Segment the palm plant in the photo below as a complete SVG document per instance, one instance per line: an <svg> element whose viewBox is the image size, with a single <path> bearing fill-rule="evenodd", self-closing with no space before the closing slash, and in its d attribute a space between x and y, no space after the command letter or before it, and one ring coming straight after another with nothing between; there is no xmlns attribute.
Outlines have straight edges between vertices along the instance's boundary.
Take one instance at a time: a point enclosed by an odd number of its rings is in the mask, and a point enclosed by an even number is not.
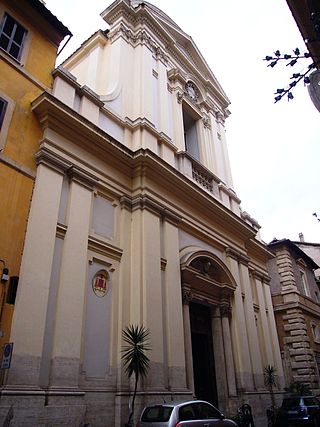
<svg viewBox="0 0 320 427"><path fill-rule="evenodd" d="M273 388L277 385L277 375L276 371L277 371L276 367L275 367L271 365L267 365L264 369L264 380L265 386L269 389L273 408L275 408L275 401Z"/></svg>
<svg viewBox="0 0 320 427"><path fill-rule="evenodd" d="M122 337L125 344L122 349L122 353L121 357L125 367L125 371L129 379L134 375L135 379L134 390L128 424L129 426L133 422L134 412L134 406L138 382L140 378L144 378L147 374L150 360L145 353L146 351L150 350L149 343L149 335L150 333L148 329L142 325L129 325L122 330Z"/></svg>

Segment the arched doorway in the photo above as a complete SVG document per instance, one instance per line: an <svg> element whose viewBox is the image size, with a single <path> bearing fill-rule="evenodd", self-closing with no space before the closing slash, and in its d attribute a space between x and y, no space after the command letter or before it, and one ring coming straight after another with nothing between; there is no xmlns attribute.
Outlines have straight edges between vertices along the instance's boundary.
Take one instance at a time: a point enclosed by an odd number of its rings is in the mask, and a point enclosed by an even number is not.
<svg viewBox="0 0 320 427"><path fill-rule="evenodd" d="M193 302L191 302L189 307L190 313L191 336L192 346L193 369L194 379L194 389L196 397L210 402L215 405L218 405L217 386L215 370L215 362L213 348L213 344L211 322L211 316L210 307Z"/></svg>
<svg viewBox="0 0 320 427"><path fill-rule="evenodd" d="M209 401L218 406L228 398L228 386L227 376L231 377L226 364L227 357L226 352L230 352L231 344L227 349L224 344L225 335L230 336L230 332L225 330L229 326L228 319L221 317L227 315L225 308L228 307L227 314L231 312L230 300L236 286L234 279L225 265L213 255L207 252L197 251L185 258L185 262L181 262L181 272L183 292L187 297L188 310L183 310L188 319L184 319L189 328L189 333L191 337L189 349L186 348L186 360L187 370L192 371L192 380L189 373L189 381L192 385L196 397ZM183 301L186 305L186 297Z"/></svg>

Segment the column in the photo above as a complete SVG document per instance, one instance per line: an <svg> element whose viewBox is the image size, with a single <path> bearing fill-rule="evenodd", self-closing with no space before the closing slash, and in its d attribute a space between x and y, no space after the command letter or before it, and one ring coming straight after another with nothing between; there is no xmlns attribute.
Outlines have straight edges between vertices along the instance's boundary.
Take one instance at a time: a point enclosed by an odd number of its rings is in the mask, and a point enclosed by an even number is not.
<svg viewBox="0 0 320 427"><path fill-rule="evenodd" d="M186 367L187 385L188 389L192 390L194 396L194 383L192 350L191 331L190 317L189 304L192 299L191 291L187 289L183 289L183 317L184 333L185 353Z"/></svg>
<svg viewBox="0 0 320 427"><path fill-rule="evenodd" d="M249 347L255 386L257 388L264 388L264 383L262 361L256 325L255 317L252 294L251 286L248 268L247 264L240 261L239 267L240 271L240 275L242 290L245 296L244 303L244 310L246 323L246 327Z"/></svg>
<svg viewBox="0 0 320 427"><path fill-rule="evenodd" d="M20 273L20 279L11 332L11 339L14 343L14 352L10 370L8 383L12 385L11 378L16 384L31 385L38 385L39 379L40 361L42 352L50 285L50 281L54 251L58 215L63 175L56 170L51 169L44 164L39 164L37 171L37 175L31 204Z"/></svg>
<svg viewBox="0 0 320 427"><path fill-rule="evenodd" d="M213 349L215 365L216 382L218 394L219 406L220 410L224 410L227 408L228 396L228 386L226 374L226 366L225 361L222 328L221 320L220 311L219 307L212 307L211 312L211 323L213 343Z"/></svg>
<svg viewBox="0 0 320 427"><path fill-rule="evenodd" d="M236 258L229 253L228 259L231 272L237 284L234 295L233 306L233 317L232 328L234 340L236 344L237 350L235 357L236 370L239 377L239 386L244 390L248 391L254 389L251 361L248 340L248 334L246 328L245 315L244 311L242 294L238 262Z"/></svg>
<svg viewBox="0 0 320 427"><path fill-rule="evenodd" d="M225 359L226 365L226 370L228 386L229 396L235 396L237 395L235 375L234 363L232 347L229 319L230 313L230 305L220 305L220 311L222 320L222 328L224 348Z"/></svg>
<svg viewBox="0 0 320 427"><path fill-rule="evenodd" d="M74 387L78 385L79 366L81 354L81 347L85 294L87 279L87 255L89 226L92 198L92 188L85 186L85 182L73 180L70 186L70 192L68 218L68 227L64 241L60 274L60 280L56 314L55 329L55 333L52 358L51 385Z"/></svg>
<svg viewBox="0 0 320 427"><path fill-rule="evenodd" d="M171 390L186 388L185 350L183 316L183 308L181 290L180 259L179 256L179 237L177 225L165 218L163 224L163 250L164 256L167 262L164 273L164 302L166 342L165 346L165 350L167 354L167 359L169 374L169 385Z"/></svg>

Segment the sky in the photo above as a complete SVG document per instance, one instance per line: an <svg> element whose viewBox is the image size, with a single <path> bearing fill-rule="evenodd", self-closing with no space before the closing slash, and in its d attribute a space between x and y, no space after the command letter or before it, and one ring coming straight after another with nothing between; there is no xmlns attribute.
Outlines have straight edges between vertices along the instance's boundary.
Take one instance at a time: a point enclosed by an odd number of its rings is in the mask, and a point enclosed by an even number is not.
<svg viewBox="0 0 320 427"><path fill-rule="evenodd" d="M302 72L309 60L302 60L293 68L278 64L275 68L268 67L263 58L279 49L282 53L291 53L296 47L305 52L304 43L285 0L196 0L154 0L150 1L172 18L194 41L229 98L231 115L226 121L227 140L235 190L241 201L241 207L261 224L261 237L268 244L273 238L299 240L300 231L307 242L320 242L320 222L312 215L315 211L320 215L319 187L320 135L320 114L312 104L307 89L302 83L293 91L294 99L289 102L284 99L274 105L274 91L287 85L293 72ZM57 64L67 57L86 39L98 29L105 29L109 26L100 18L100 13L111 4L111 0L46 0L46 6L73 32L73 37L59 56Z"/></svg>

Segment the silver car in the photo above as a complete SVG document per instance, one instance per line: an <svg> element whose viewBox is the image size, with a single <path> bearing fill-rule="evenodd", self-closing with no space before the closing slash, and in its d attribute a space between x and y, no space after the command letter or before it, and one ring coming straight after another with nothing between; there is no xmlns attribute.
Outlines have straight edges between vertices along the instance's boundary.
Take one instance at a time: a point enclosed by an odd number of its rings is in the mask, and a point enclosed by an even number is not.
<svg viewBox="0 0 320 427"><path fill-rule="evenodd" d="M137 427L237 427L237 424L233 421L225 418L223 414L219 410L209 403L201 400L193 400L191 401L164 403L145 407L140 417Z"/></svg>

